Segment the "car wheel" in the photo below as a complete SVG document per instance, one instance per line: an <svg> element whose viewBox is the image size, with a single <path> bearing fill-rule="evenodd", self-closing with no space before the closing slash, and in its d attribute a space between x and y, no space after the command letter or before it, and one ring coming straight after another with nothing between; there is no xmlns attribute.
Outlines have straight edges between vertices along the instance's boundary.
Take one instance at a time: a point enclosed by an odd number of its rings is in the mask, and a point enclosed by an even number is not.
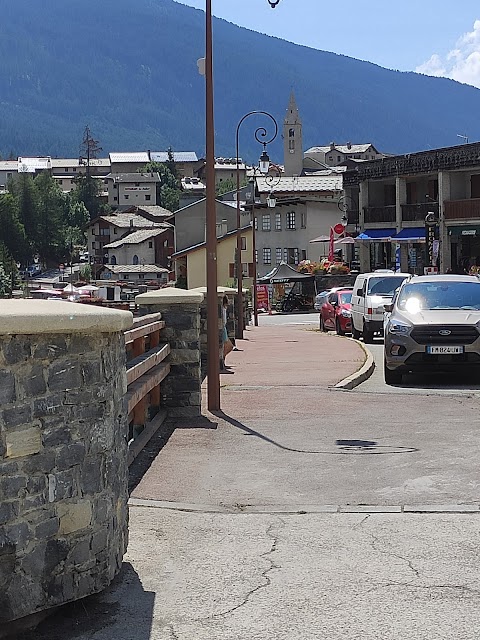
<svg viewBox="0 0 480 640"><path fill-rule="evenodd" d="M320 314L320 331L325 332L327 332L327 328L325 326L324 321L322 316Z"/></svg>
<svg viewBox="0 0 480 640"><path fill-rule="evenodd" d="M345 335L345 331L342 329L339 321L338 318L337 318L335 323L337 336L338 335L340 336L344 336Z"/></svg>
<svg viewBox="0 0 480 640"><path fill-rule="evenodd" d="M361 336L361 332L357 330L353 324L353 320L352 323L352 336L355 340L359 340Z"/></svg>
<svg viewBox="0 0 480 640"><path fill-rule="evenodd" d="M366 328L365 323L363 326L363 339L365 344L372 344L373 342L374 336L374 332L372 331L368 331Z"/></svg>
<svg viewBox="0 0 480 640"><path fill-rule="evenodd" d="M401 384L402 380L402 374L395 370L390 370L387 366L385 361L384 364L384 379L386 384L390 385Z"/></svg>

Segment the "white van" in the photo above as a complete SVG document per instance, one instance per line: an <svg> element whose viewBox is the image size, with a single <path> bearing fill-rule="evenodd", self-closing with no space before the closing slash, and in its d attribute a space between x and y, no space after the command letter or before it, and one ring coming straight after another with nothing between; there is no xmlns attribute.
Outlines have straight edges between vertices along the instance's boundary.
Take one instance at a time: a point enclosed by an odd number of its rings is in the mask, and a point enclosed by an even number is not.
<svg viewBox="0 0 480 640"><path fill-rule="evenodd" d="M359 274L355 281L351 302L352 322L352 334L355 339L363 338L365 343L371 343L376 332L383 333L384 309L384 304L390 304L396 289L412 274L396 272L389 270L378 270L370 273Z"/></svg>

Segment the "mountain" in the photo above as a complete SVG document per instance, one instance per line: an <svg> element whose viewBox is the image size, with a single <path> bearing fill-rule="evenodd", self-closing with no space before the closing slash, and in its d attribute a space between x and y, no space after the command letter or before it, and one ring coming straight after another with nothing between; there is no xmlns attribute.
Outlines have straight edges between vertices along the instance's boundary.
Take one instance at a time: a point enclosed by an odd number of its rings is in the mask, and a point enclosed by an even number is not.
<svg viewBox="0 0 480 640"><path fill-rule="evenodd" d="M0 31L0 152L3 157L20 155L78 156L84 126L88 124L106 155L109 151L150 150L192 150L204 155L204 78L198 74L196 60L204 55L205 23L204 12L167 0L45 0L41 3L30 0L0 1L2 19ZM281 127L292 88L303 120L304 148L336 142L373 142L380 151L402 153L457 144L459 132L467 134L471 141L480 139L480 90L454 81L384 69L374 64L289 43L214 19L214 55L216 155L235 156L235 129L242 116L255 109L273 113ZM243 123L240 136L240 155L252 161L262 151L254 139L254 129L264 123L252 117ZM282 158L280 134L270 155L279 162Z"/></svg>

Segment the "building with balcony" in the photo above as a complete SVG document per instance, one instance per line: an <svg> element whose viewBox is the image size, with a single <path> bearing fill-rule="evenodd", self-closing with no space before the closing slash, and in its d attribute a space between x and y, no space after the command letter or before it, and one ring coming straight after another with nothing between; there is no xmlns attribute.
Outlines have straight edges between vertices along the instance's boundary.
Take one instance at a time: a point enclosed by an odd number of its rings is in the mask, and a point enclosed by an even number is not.
<svg viewBox="0 0 480 640"><path fill-rule="evenodd" d="M403 271L421 274L429 261L425 253L425 219L428 213L433 213L436 221L435 235L438 242L438 266L441 271L451 270L457 272L469 271L472 266L480 266L480 142L386 158L362 163L355 170L346 172L344 176L344 187L356 213L355 223L360 234L360 263L363 271L381 267L399 267Z"/></svg>

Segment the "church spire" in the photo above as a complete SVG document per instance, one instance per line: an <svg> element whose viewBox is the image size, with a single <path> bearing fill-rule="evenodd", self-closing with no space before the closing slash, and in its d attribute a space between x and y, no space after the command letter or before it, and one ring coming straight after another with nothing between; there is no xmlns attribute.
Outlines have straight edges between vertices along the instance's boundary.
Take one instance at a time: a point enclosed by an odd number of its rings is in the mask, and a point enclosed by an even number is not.
<svg viewBox="0 0 480 640"><path fill-rule="evenodd" d="M302 123L300 117L293 90L292 90L289 101L283 127L284 153L284 171L286 176L300 176L303 171L303 152L302 129Z"/></svg>

